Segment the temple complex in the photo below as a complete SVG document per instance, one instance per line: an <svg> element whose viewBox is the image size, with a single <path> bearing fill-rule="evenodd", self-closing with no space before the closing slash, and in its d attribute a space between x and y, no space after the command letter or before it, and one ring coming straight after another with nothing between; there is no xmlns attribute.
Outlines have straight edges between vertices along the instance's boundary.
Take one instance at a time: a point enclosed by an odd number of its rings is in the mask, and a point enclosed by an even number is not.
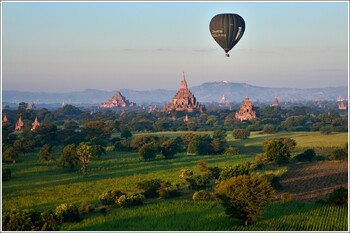
<svg viewBox="0 0 350 233"><path fill-rule="evenodd" d="M229 106L230 104L228 100L227 102L227 100L224 95L223 95L219 102L219 106Z"/></svg>
<svg viewBox="0 0 350 233"><path fill-rule="evenodd" d="M278 97L274 97L274 99L271 105L269 106L274 107L279 106L279 102L277 98Z"/></svg>
<svg viewBox="0 0 350 233"><path fill-rule="evenodd" d="M15 131L19 131L22 130L23 126L24 126L24 122L22 121L21 116L20 116L17 122L15 127Z"/></svg>
<svg viewBox="0 0 350 233"><path fill-rule="evenodd" d="M253 112L253 105L251 101L250 101L248 96L246 96L245 101L241 104L240 108L235 114L235 118L241 120L241 121L246 120L250 120L254 118L256 118L256 114L254 110Z"/></svg>
<svg viewBox="0 0 350 233"><path fill-rule="evenodd" d="M6 114L7 113L5 113L2 120L2 123L7 123L8 121Z"/></svg>
<svg viewBox="0 0 350 233"><path fill-rule="evenodd" d="M117 91L113 97L106 102L102 103L100 106L101 108L105 108L122 107L132 107L136 104L134 102L130 102L122 95L120 91Z"/></svg>
<svg viewBox="0 0 350 233"><path fill-rule="evenodd" d="M36 116L34 123L33 121L31 130L32 131L36 130L39 125L40 127L40 124Z"/></svg>
<svg viewBox="0 0 350 233"><path fill-rule="evenodd" d="M186 79L184 73L182 75L181 85L180 83L180 88L175 95L172 100L172 103L166 105L163 109L163 111L169 111L173 110L180 111L185 111L192 112L195 110L204 111L204 107L201 106L201 105L196 99L189 89L188 90Z"/></svg>

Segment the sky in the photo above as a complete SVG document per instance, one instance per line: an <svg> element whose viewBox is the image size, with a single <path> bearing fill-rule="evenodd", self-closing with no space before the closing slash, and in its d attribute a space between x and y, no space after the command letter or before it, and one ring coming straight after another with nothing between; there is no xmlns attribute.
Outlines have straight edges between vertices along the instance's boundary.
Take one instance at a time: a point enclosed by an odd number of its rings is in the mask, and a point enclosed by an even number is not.
<svg viewBox="0 0 350 233"><path fill-rule="evenodd" d="M126 88L135 90L178 89L184 71L189 88L206 82L225 81L268 87L289 87L298 88L348 86L348 35L348 3L343 1L339 2L6 2L2 2L2 34L1 48L2 62L2 90L14 90L36 92L67 92L94 89L110 91ZM244 18L246 27L243 37L230 52L230 58L225 57L225 53L212 37L209 30L209 21L218 13L236 13Z"/></svg>

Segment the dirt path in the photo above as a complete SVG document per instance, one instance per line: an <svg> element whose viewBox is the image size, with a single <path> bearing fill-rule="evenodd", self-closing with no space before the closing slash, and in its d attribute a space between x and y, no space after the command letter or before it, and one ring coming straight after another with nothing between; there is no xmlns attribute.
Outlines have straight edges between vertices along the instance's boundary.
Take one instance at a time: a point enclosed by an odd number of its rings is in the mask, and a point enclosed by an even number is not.
<svg viewBox="0 0 350 233"><path fill-rule="evenodd" d="M334 189L340 186L348 187L348 162L332 161L323 161L321 162L303 163L293 164L284 175L281 176L280 182L282 185L282 190L276 194L280 194L286 192L292 194L296 200L311 202L315 201L319 199L327 197Z"/></svg>

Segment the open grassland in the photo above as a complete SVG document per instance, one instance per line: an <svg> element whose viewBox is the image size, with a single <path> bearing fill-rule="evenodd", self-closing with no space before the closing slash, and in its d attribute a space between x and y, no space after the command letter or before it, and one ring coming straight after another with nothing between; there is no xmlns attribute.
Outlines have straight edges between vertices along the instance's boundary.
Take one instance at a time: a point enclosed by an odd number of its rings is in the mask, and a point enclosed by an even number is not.
<svg viewBox="0 0 350 233"><path fill-rule="evenodd" d="M136 153L110 152L98 159L92 159L89 165L87 178L77 172L59 168L52 162L47 165L39 161L37 151L20 157L18 163L3 165L12 169L12 179L2 183L2 211L8 211L13 208L27 208L41 211L52 209L63 203L71 203L79 206L83 201L93 205L99 205L98 196L104 191L112 189L119 190L129 193L141 192L135 187L138 182L155 178L170 182L174 184L184 182L179 177L180 170L185 168L193 170L195 174L199 173L198 160L206 160L208 165L223 167L229 165L243 164L254 159L256 154L262 152L262 144L267 138L284 137L290 137L297 140L299 151L305 148L324 147L331 148L344 146L347 141L347 133L324 135L317 132L292 132L267 135L255 131L248 140L235 140L228 134L227 138L229 144L238 148L242 154L233 156L223 155L189 156L184 154L177 154L174 159L166 160L160 157L152 161L140 161ZM221 206L212 202L194 202L189 200L182 200L189 198L180 197L181 200L170 200L148 202L143 206L124 209L112 209L105 214L95 213L84 216L82 222L71 224L64 224L61 230L347 230L347 209L339 207L325 207L310 203L295 203L273 204L265 210L257 224L244 228L238 227L239 223L229 219L225 214ZM276 168L264 172L281 175L288 172L288 167ZM185 132L160 132L155 135L172 136L176 137ZM55 158L58 158L60 152L57 148ZM213 133L211 132L195 132L199 133Z"/></svg>

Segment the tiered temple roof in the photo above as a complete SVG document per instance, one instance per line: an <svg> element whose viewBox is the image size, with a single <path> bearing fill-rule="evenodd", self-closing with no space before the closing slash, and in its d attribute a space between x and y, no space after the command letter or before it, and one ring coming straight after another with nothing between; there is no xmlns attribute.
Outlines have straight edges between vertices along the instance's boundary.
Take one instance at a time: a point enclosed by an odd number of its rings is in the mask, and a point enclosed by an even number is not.
<svg viewBox="0 0 350 233"><path fill-rule="evenodd" d="M117 91L113 97L106 102L102 103L100 106L101 108L105 108L122 107L132 107L136 104L134 102L130 102L122 95L120 91Z"/></svg>
<svg viewBox="0 0 350 233"><path fill-rule="evenodd" d="M195 110L203 111L204 110L201 105L196 99L189 89L188 90L186 79L184 73L182 75L181 85L180 83L180 88L175 95L172 100L172 103L169 104L164 107L163 111L169 111L173 110L180 111L185 111L192 112Z"/></svg>
<svg viewBox="0 0 350 233"><path fill-rule="evenodd" d="M272 107L277 106L279 106L279 102L277 98L278 97L274 97L274 99L271 105Z"/></svg>
<svg viewBox="0 0 350 233"><path fill-rule="evenodd" d="M248 96L246 96L245 101L241 104L240 108L235 114L235 118L241 120L241 121L246 120L250 120L254 118L256 118L256 114L254 110L253 112L253 105L251 101L250 101Z"/></svg>

